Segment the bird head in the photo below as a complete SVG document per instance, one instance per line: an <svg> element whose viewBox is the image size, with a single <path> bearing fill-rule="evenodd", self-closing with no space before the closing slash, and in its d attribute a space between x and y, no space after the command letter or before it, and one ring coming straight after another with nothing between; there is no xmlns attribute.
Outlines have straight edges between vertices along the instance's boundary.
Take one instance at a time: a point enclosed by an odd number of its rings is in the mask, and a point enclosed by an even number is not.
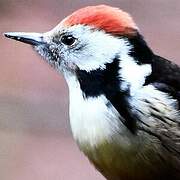
<svg viewBox="0 0 180 180"><path fill-rule="evenodd" d="M28 44L31 44L38 53L52 66L57 70L66 74L68 73L76 75L77 70L84 71L88 73L99 70L105 70L108 64L112 64L115 59L119 61L118 66L120 66L123 81L127 81L126 88L133 83L134 79L142 85L146 76L148 76L151 70L149 66L145 66L150 64L152 53L141 36L140 36L138 28L129 14L119 9L105 5L101 5L97 6L89 6L78 10L68 16L63 20L54 28L50 31L45 33L25 33L17 32L5 33L5 36Z"/></svg>

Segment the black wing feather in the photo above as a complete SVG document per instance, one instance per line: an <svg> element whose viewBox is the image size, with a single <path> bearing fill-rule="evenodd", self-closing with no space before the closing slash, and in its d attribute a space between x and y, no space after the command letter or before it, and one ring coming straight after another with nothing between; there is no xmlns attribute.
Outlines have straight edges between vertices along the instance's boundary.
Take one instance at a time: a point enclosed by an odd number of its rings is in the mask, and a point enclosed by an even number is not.
<svg viewBox="0 0 180 180"><path fill-rule="evenodd" d="M180 67L176 64L170 61L159 56L156 56L156 54L152 60L152 71L151 75L146 78L146 80L145 85L152 84L159 90L165 92L169 94L174 98L178 100L178 101L180 105Z"/></svg>

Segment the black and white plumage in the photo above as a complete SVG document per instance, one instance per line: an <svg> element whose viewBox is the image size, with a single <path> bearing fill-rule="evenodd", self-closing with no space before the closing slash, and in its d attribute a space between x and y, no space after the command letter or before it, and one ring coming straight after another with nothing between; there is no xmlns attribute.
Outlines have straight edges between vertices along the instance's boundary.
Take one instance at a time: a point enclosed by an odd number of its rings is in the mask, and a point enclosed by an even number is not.
<svg viewBox="0 0 180 180"><path fill-rule="evenodd" d="M5 36L21 41L32 44L37 52L53 67L64 75L69 87L70 105L70 121L73 135L81 150L87 155L89 159L102 174L109 180L131 180L173 179L177 180L180 179L180 93L180 67L165 59L154 54L147 45L130 16L126 13L118 9L107 6L96 6L82 9L72 14L62 21L59 25L49 32L43 34L21 33L6 33Z"/></svg>

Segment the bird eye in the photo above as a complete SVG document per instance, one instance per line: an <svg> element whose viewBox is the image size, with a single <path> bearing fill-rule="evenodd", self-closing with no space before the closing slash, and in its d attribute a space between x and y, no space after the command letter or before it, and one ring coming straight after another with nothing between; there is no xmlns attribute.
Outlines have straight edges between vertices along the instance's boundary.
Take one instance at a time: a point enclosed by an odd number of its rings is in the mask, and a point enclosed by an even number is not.
<svg viewBox="0 0 180 180"><path fill-rule="evenodd" d="M70 46L74 44L76 40L76 38L75 38L71 35L63 35L61 38L61 42L66 45Z"/></svg>

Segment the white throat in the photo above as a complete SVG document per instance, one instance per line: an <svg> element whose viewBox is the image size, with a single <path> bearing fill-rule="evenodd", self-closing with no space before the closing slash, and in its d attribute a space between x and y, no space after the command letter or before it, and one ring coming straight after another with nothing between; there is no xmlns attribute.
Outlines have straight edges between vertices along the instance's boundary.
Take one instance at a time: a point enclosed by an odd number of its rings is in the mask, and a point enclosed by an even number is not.
<svg viewBox="0 0 180 180"><path fill-rule="evenodd" d="M119 119L120 115L117 111L106 98L103 94L97 97L84 98L78 81L75 76L69 75L66 74L65 77L67 81L69 87L70 105L70 122L72 130L73 135L76 141L80 144L88 144L92 146L105 141L104 140L110 141L109 140L116 134L121 134L121 132L123 137L123 131L125 131L125 127L124 126ZM122 126L121 128L119 127Z"/></svg>

